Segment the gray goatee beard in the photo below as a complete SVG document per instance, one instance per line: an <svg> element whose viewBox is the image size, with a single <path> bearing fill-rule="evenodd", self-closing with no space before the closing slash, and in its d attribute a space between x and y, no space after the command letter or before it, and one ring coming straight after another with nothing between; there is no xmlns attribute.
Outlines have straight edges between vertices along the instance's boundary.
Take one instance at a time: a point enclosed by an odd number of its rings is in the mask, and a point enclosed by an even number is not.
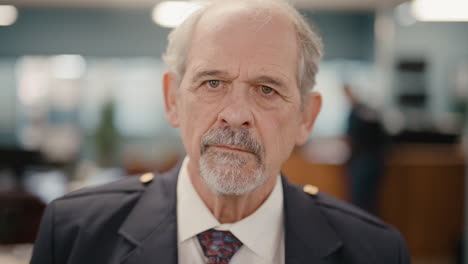
<svg viewBox="0 0 468 264"><path fill-rule="evenodd" d="M202 138L201 143L201 155L199 163L200 171L202 178L209 188L217 194L224 195L243 195L252 191L266 182L267 177L264 171L263 161L264 153L263 147L250 133L247 129L234 131L229 127L210 129ZM212 145L229 145L238 147L252 153L253 156L232 152L217 151L209 148ZM255 166L252 168L246 168L249 163L249 159L255 159Z"/></svg>

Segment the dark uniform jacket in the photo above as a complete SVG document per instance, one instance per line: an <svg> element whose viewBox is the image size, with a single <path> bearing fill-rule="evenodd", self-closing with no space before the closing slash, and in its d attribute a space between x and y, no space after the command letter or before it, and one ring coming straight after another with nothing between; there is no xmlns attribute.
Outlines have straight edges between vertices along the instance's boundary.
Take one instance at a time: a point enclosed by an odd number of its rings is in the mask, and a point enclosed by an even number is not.
<svg viewBox="0 0 468 264"><path fill-rule="evenodd" d="M140 180L137 176L102 186L84 189L67 195L52 202L47 208L43 218L31 261L32 264L105 264L109 263L140 264L177 264L176 184L179 168L161 175L155 175L154 180ZM285 264L300 263L323 264L341 263L358 264L384 264L409 263L409 257L403 239L399 233L379 220L351 206L322 193L308 194L303 189L288 182L283 175L285 226Z"/></svg>

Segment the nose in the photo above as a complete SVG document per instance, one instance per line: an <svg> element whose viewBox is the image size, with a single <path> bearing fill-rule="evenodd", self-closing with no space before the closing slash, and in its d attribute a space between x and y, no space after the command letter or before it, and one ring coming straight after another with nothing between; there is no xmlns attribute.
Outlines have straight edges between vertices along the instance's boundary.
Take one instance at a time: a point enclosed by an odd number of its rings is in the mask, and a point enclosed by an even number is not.
<svg viewBox="0 0 468 264"><path fill-rule="evenodd" d="M230 93L224 98L223 102L224 106L218 116L218 120L222 126L229 126L233 128L240 128L247 129L252 127L254 120L247 92L243 91L242 87L238 87L237 91L234 86Z"/></svg>

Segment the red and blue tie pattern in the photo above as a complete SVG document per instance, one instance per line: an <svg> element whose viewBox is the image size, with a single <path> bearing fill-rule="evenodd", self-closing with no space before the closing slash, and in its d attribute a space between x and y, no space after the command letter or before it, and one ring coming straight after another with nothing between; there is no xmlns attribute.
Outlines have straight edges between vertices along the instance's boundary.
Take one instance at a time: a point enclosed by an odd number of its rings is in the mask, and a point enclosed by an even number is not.
<svg viewBox="0 0 468 264"><path fill-rule="evenodd" d="M228 264L233 255L237 252L242 245L242 242L235 237L230 231L220 231L211 229L201 233L197 235L197 237L203 250L205 255L208 259L207 264Z"/></svg>

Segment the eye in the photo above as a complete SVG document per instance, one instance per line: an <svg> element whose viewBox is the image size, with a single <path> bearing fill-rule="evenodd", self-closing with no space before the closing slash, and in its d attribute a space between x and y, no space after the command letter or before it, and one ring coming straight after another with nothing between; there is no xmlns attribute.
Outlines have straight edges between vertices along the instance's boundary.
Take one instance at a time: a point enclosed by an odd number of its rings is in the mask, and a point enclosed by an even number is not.
<svg viewBox="0 0 468 264"><path fill-rule="evenodd" d="M261 88L261 92L266 95L270 95L274 93L276 91L272 88L267 86L262 85Z"/></svg>
<svg viewBox="0 0 468 264"><path fill-rule="evenodd" d="M221 82L218 80L209 80L206 82L208 87L211 88L213 88L214 89L219 87Z"/></svg>

